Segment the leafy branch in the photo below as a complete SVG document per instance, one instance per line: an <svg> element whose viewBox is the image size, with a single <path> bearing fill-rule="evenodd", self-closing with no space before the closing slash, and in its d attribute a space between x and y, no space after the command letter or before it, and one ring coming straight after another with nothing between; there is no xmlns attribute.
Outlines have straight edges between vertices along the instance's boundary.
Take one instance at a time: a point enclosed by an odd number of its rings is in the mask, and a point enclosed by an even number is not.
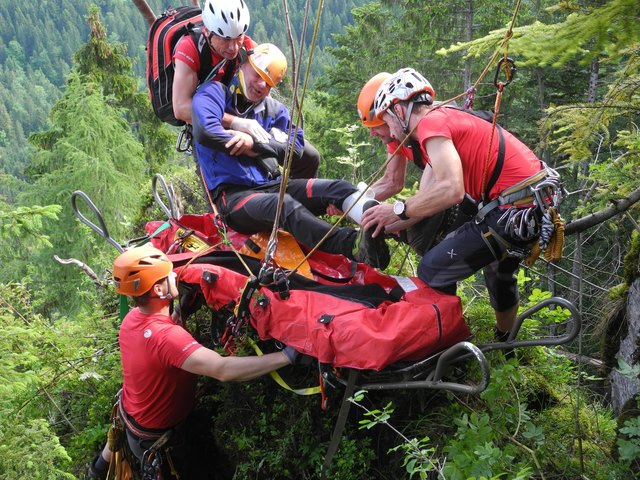
<svg viewBox="0 0 640 480"><path fill-rule="evenodd" d="M404 443L390 449L389 452L394 452L400 450L404 451L404 460L403 464L410 478L417 474L421 480L425 480L428 472L436 471L441 475L443 464L441 467L437 459L434 463L433 456L436 448L428 447L430 439L426 436L421 439L414 438L410 439L388 422L394 410L391 402L387 403L381 410L376 409L371 410L360 403L364 398L367 390L359 390L351 397L348 400L353 404L365 411L364 416L368 418L359 421L360 429L370 429L378 425L384 425L389 428L402 439Z"/></svg>

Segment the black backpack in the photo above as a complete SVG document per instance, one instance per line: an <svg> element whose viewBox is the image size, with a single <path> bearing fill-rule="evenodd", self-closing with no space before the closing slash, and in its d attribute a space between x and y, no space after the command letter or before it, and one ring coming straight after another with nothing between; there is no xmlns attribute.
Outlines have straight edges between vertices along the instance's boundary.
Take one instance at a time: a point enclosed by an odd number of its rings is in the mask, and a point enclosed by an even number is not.
<svg viewBox="0 0 640 480"><path fill-rule="evenodd" d="M199 52L200 68L198 75L201 84L212 72L212 59L210 49L205 37L199 28L202 24L201 8L193 6L184 6L168 9L154 21L150 28L147 44L147 55L146 74L148 91L154 112L161 120L175 126L185 125L184 121L176 119L173 112L172 97L172 88L175 71L172 59L173 52L178 41L186 34L191 36Z"/></svg>

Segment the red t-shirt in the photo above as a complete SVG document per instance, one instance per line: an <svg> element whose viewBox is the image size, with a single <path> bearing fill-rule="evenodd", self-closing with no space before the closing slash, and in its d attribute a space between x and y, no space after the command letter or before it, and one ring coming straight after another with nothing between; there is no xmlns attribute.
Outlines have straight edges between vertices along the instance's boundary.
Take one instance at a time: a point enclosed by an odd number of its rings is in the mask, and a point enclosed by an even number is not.
<svg viewBox="0 0 640 480"><path fill-rule="evenodd" d="M137 307L126 315L120 328L119 339L123 372L123 389L122 398L124 410L141 426L154 429L163 429L172 427L185 419L193 408L197 376L180 368L186 359L201 346L185 329L175 324L168 316L159 314L143 314Z"/></svg>
<svg viewBox="0 0 640 480"><path fill-rule="evenodd" d="M404 156L413 162L413 154L411 148L407 147L406 144L398 149L399 141L393 140L387 144L387 151L390 155L394 153ZM396 151L397 148L397 153Z"/></svg>
<svg viewBox="0 0 640 480"><path fill-rule="evenodd" d="M177 43L173 54L172 61L180 60L186 64L189 68L198 73L200 68L200 58L198 54L198 50L193 40L190 35L184 35ZM257 45L249 36L245 35L243 45L247 51L257 46ZM231 63L227 62L210 80L220 81L223 77L225 73L225 68ZM210 48L212 59L211 65L214 67L220 63L223 59ZM237 62L231 62L233 66Z"/></svg>
<svg viewBox="0 0 640 480"><path fill-rule="evenodd" d="M482 196L483 173L485 169L493 127L489 122L459 110L444 107L431 110L419 123L416 131L424 160L430 162L425 149L425 141L434 137L446 137L452 141L460 157L462 164L465 191L476 200L480 200ZM500 175L489 196L493 199L503 190L514 185L541 170L542 166L540 161L530 149L510 133L503 129L505 144L504 162ZM499 136L496 129L491 146L491 156L486 175L485 184L489 181L496 163L499 143Z"/></svg>

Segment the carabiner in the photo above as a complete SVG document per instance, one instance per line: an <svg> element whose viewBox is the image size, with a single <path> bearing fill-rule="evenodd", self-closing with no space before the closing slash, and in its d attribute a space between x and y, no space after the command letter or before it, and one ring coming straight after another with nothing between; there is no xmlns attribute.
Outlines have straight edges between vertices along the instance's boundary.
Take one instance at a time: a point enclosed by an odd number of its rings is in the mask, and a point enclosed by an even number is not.
<svg viewBox="0 0 640 480"><path fill-rule="evenodd" d="M499 89L503 88L510 84L517 70L515 63L511 58L507 57L502 57L499 61L497 65L494 80L494 86ZM501 70L504 70L506 82L499 82L498 79Z"/></svg>
<svg viewBox="0 0 640 480"><path fill-rule="evenodd" d="M192 126L187 123L178 135L175 148L178 153L185 153L191 155L193 151L193 143Z"/></svg>

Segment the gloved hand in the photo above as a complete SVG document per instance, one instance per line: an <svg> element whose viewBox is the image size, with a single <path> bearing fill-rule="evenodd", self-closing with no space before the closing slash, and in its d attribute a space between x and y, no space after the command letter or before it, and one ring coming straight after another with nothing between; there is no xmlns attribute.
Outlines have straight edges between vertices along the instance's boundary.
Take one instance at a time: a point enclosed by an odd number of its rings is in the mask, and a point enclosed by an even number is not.
<svg viewBox="0 0 640 480"><path fill-rule="evenodd" d="M230 125L231 129L243 132L249 134L253 138L255 142L262 143L269 142L270 136L264 129L256 120L252 119L247 119L239 117L234 117Z"/></svg>
<svg viewBox="0 0 640 480"><path fill-rule="evenodd" d="M282 351L285 355L289 361L291 365L295 365L297 359L300 354L297 350L290 346L285 346L283 350Z"/></svg>

